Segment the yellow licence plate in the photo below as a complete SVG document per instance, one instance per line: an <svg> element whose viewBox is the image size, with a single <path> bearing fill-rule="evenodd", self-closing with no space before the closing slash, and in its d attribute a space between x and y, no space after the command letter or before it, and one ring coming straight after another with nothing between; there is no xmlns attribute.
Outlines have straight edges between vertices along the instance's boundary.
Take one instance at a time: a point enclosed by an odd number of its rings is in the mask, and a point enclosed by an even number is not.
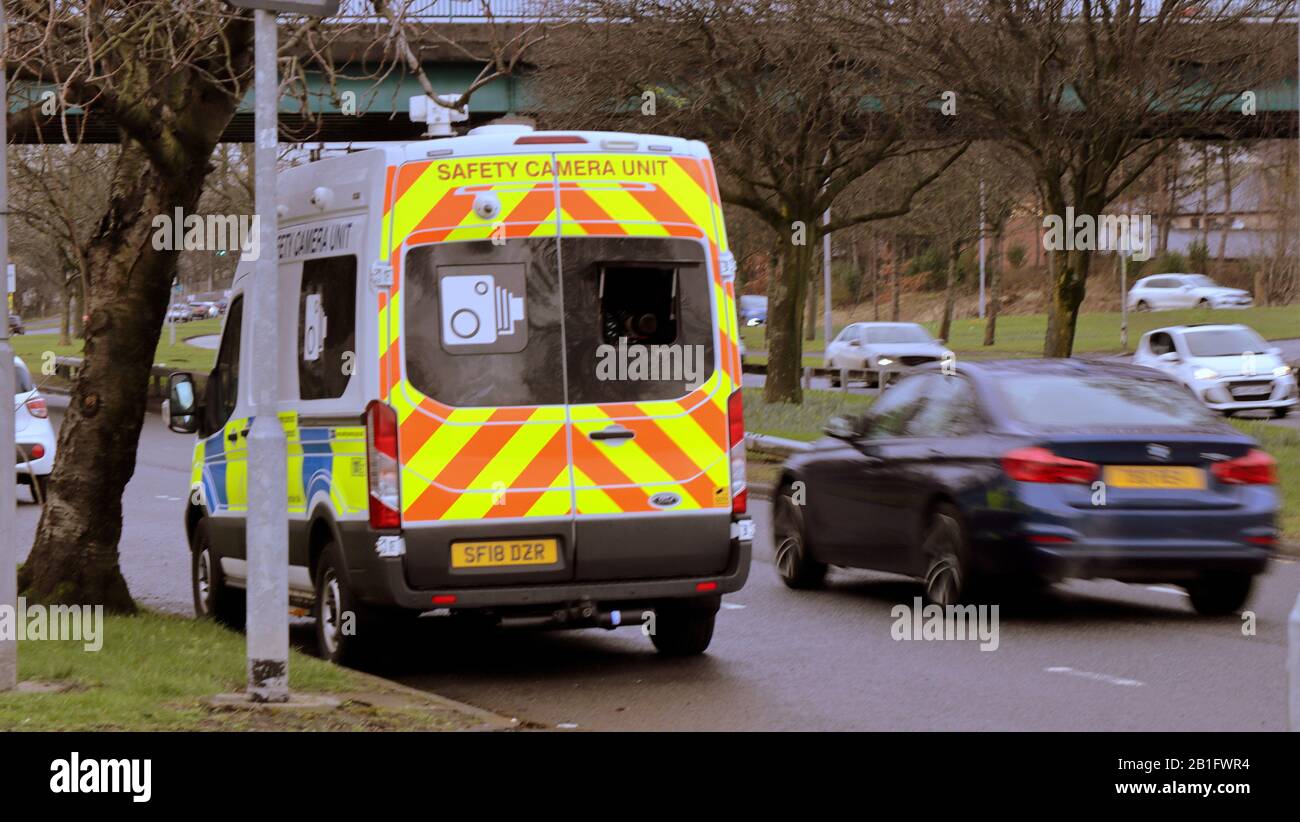
<svg viewBox="0 0 1300 822"><path fill-rule="evenodd" d="M451 546L451 567L456 568L485 568L542 565L552 565L558 563L558 540L553 538L535 538L530 539L454 542Z"/></svg>
<svg viewBox="0 0 1300 822"><path fill-rule="evenodd" d="M1202 490L1206 488L1205 472L1199 468L1184 466L1107 466L1103 474L1107 485L1120 488L1197 490Z"/></svg>

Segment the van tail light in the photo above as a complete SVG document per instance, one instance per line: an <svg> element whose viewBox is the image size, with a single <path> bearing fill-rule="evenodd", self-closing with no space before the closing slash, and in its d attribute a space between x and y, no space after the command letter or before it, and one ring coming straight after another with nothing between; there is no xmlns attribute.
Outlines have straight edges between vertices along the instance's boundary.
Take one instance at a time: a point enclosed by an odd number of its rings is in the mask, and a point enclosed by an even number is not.
<svg viewBox="0 0 1300 822"><path fill-rule="evenodd" d="M1063 457L1055 454L1046 448L1036 446L1017 449L1002 455L1002 466L1008 477L1015 481L1045 483L1073 483L1088 484L1097 479L1101 468L1095 463Z"/></svg>
<svg viewBox="0 0 1300 822"><path fill-rule="evenodd" d="M743 396L741 391L737 390L728 397L728 440L730 451L732 511L734 515L745 514L747 510L746 460L743 411Z"/></svg>
<svg viewBox="0 0 1300 822"><path fill-rule="evenodd" d="M1277 484L1277 465L1275 459L1265 452L1257 449L1252 449L1242 457L1211 464L1211 472L1220 483L1240 485L1251 484Z"/></svg>
<svg viewBox="0 0 1300 822"><path fill-rule="evenodd" d="M34 418L45 419L48 417L48 410L46 402L42 397L32 397L26 401L25 405L29 414Z"/></svg>
<svg viewBox="0 0 1300 822"><path fill-rule="evenodd" d="M366 409L366 436L370 526L375 529L393 529L401 527L398 445L398 422L395 409L380 400L371 400Z"/></svg>

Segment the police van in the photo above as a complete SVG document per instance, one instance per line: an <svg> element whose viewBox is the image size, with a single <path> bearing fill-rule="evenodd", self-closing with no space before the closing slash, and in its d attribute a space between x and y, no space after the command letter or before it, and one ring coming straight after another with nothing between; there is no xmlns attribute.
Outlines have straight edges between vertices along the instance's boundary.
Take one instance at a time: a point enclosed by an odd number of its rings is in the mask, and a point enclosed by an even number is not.
<svg viewBox="0 0 1300 822"><path fill-rule="evenodd" d="M637 134L533 131L527 127L498 125L475 128L466 136L386 146L294 167L278 175L278 240L279 277L279 416L288 440L290 605L313 613L322 652L335 661L351 661L397 617L428 612L477 615L496 623L605 628L640 624L661 653L701 654L710 642L721 595L742 588L750 565L752 524L748 518L734 272L710 153L700 141ZM248 347L254 256L247 252L238 266L215 366L201 386L186 372L171 377L168 425L196 435L187 518L196 613L239 625L245 612L247 479L251 358L267 355Z"/></svg>

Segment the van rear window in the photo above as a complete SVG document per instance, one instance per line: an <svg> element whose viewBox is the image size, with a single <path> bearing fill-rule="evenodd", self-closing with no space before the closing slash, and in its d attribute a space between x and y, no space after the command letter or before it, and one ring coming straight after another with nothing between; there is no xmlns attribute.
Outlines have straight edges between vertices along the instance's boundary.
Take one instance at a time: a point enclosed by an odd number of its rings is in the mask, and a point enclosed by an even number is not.
<svg viewBox="0 0 1300 822"><path fill-rule="evenodd" d="M460 407L543 405L564 403L561 331L561 304L556 239L514 239L498 246L490 241L444 243L414 247L406 254L402 286L405 303L405 327L402 333L408 380L422 393L448 405Z"/></svg>
<svg viewBox="0 0 1300 822"><path fill-rule="evenodd" d="M451 406L466 407L631 402L672 399L684 396L707 380L715 369L715 336L710 283L703 246L683 239L583 237L562 239L514 239L498 246L489 241L444 243L411 248L406 257L402 286L406 301L403 337L408 380L421 392Z"/></svg>
<svg viewBox="0 0 1300 822"><path fill-rule="evenodd" d="M707 380L714 372L715 338L710 282L703 247L697 242L681 239L606 237L572 237L562 240L561 255L563 273L569 402L577 404L667 400L684 396Z"/></svg>

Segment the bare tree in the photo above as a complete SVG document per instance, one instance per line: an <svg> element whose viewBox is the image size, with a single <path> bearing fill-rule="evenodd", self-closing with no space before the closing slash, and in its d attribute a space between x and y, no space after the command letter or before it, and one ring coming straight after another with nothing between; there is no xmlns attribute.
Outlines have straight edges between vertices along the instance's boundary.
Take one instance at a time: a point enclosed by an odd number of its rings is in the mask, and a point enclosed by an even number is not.
<svg viewBox="0 0 1300 822"><path fill-rule="evenodd" d="M954 163L966 145L949 139L909 139L908 126L917 119L928 121L925 92L911 84L882 82L878 54L861 47L831 21L827 0L580 0L572 6L573 22L551 36L540 52L539 117L571 127L609 127L685 135L708 141L718 164L722 200L749 209L782 238L780 275L769 280L767 402L800 402L803 313L823 234L908 213L916 195ZM839 208L844 191L904 160L923 159L907 168L915 173L886 188L863 210ZM831 223L823 227L821 217L831 207Z"/></svg>
<svg viewBox="0 0 1300 822"><path fill-rule="evenodd" d="M101 603L114 612L135 609L118 563L122 492L133 474L151 367L177 264L178 250L156 248L152 242L154 215L197 212L217 144L252 81L252 15L215 0L140 0L129 2L19 0L7 4L10 26L7 60L14 77L55 85L59 106L53 115L39 103L9 112L11 134L29 137L48 125L60 128L65 142L77 142L76 120L65 115L71 106L113 124L120 144L100 173L110 193L84 246L87 323L83 361L59 436L59 455L34 545L18 581L30 597L46 600ZM330 27L317 20L282 18L280 71L288 94L307 88L307 71L315 67L331 85L337 76L331 57L334 46L349 37L377 43L373 57L393 52L424 35L406 19L383 27L364 19ZM391 71L391 57L374 71Z"/></svg>
<svg viewBox="0 0 1300 822"><path fill-rule="evenodd" d="M1124 0L963 0L903 0L869 8L870 25L855 25L861 14L845 13L845 27L859 34L862 44L888 55L893 69L925 87L952 92L963 126L1002 141L1020 155L1041 193L1049 214L1064 219L1068 214L1097 216L1173 144L1180 130L1227 130L1242 122L1240 92L1280 76L1283 59L1295 60L1278 20L1291 4L1274 0L1154 0L1145 4ZM1068 356L1072 350L1078 312L1084 297L1092 249L1062 248L1051 254L1049 321L1043 348L1046 356Z"/></svg>

